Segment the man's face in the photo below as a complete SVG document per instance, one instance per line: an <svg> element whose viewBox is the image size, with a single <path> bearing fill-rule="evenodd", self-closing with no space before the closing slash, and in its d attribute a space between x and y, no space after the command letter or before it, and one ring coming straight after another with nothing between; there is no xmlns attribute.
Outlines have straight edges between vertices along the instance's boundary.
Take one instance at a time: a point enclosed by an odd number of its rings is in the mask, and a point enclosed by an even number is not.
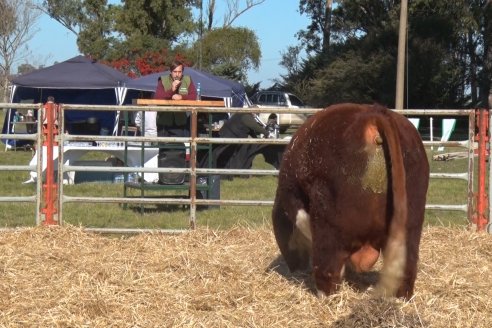
<svg viewBox="0 0 492 328"><path fill-rule="evenodd" d="M177 66L172 72L171 70L171 75L174 81L175 80L181 80L183 73L183 66L181 65L179 66Z"/></svg>

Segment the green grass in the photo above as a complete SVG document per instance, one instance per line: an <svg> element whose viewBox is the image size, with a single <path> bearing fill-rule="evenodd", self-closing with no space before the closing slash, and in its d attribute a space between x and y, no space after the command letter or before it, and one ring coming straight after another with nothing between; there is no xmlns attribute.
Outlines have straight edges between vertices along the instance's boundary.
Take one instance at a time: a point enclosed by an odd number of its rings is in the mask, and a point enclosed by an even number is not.
<svg viewBox="0 0 492 328"><path fill-rule="evenodd" d="M71 224L92 227L151 228L178 229L189 227L189 209L177 206L164 206L146 205L143 215L138 205L130 205L125 209L118 204L78 203L65 203L63 207L63 220ZM255 227L270 223L271 207L267 206L221 206L220 209L201 210L197 211L197 226L207 226L213 228L227 228L239 224ZM244 199L273 200L276 187L276 177L270 176L237 178L231 181L223 179L221 183L221 199ZM434 204L466 204L467 181L461 180L431 179L427 202ZM0 226L31 226L35 224L35 205L31 203L0 203ZM65 194L75 196L123 197L123 184L99 183L81 183L64 187ZM35 184L25 185L21 183L28 179L28 172L9 172L1 171L0 176L0 196L35 195ZM467 224L466 213L458 211L426 211L426 224L453 226ZM450 161L431 161L432 172L466 172L467 160L458 159ZM33 155L30 151L9 151L0 156L0 165L27 164ZM272 168L259 155L254 162L254 167L260 169ZM93 154L89 153L82 158L88 160L100 159L101 154ZM133 195L138 196L139 191L133 191Z"/></svg>
<svg viewBox="0 0 492 328"><path fill-rule="evenodd" d="M139 206L129 205L126 209L117 204L79 203L65 203L63 207L63 220L71 224L89 227L152 228L176 229L189 227L189 210L185 208L147 205L142 215ZM213 228L227 228L239 224L254 227L270 223L271 206L221 206L220 209L201 210L197 212L197 226L207 226ZM276 177L270 176L237 178L232 181L221 179L221 199L266 200L273 200L276 188ZM467 181L461 180L431 179L427 200L428 204L465 204L467 195ZM35 225L35 203L0 203L0 227L31 226ZM29 173L18 171L12 172L0 171L0 196L24 196L36 194L36 187L33 183L25 185L21 183L29 178ZM64 193L71 196L100 197L123 197L123 185L107 183L82 183L64 187ZM451 226L468 224L466 213L458 211L426 211L426 224ZM458 159L450 161L430 161L432 172L452 172L459 173L467 171L467 159ZM34 154L30 151L9 151L0 156L0 165L27 165ZM270 165L264 162L262 156L258 156L253 164L256 169L272 169ZM107 155L98 153L87 153L82 160L103 160ZM447 148L445 152L460 151L464 149L452 149ZM429 151L429 159L434 154ZM132 195L138 195L138 191L134 191Z"/></svg>
<svg viewBox="0 0 492 328"><path fill-rule="evenodd" d="M427 196L427 204L434 204L462 205L467 203L467 188L468 182L464 180L448 179L430 179L429 188ZM467 213L460 211L448 211L426 210L426 223L433 225L440 225L451 226L464 225L468 224ZM446 161L436 161L432 160L432 156L436 154L441 154L440 152L428 150L428 154L431 171L431 173L464 173L468 171L468 159L457 159ZM478 158L475 156L474 181L474 190L476 190L477 180L478 176L477 171L477 167ZM467 149L447 147L444 151L445 153L452 152L463 152Z"/></svg>
<svg viewBox="0 0 492 328"><path fill-rule="evenodd" d="M189 209L177 206L153 205L146 205L142 215L140 206L129 204L126 209L117 204L81 203L64 203L63 208L63 220L69 224L91 227L153 228L176 229L189 227ZM259 206L250 207L242 206L223 206L219 209L201 210L197 211L197 225L202 226L206 225L214 228L225 228L240 224L252 226L262 225L270 220L271 207ZM223 179L221 183L221 199L273 199L275 191L276 177L270 176L263 177L237 178L231 181ZM35 205L31 203L0 203L0 226L4 227L23 226L31 226L35 224ZM115 183L81 183L73 185L64 185L64 193L70 196L123 197L123 185ZM0 171L0 196L23 196L34 195L36 191L36 184L21 184L30 177L28 172L12 172ZM31 151L18 151L4 152L4 156L0 156L0 165L26 165L32 157ZM101 154L93 153L87 153L81 160L102 160ZM255 161L255 168L273 168L258 157ZM138 196L140 191L130 190L131 195Z"/></svg>

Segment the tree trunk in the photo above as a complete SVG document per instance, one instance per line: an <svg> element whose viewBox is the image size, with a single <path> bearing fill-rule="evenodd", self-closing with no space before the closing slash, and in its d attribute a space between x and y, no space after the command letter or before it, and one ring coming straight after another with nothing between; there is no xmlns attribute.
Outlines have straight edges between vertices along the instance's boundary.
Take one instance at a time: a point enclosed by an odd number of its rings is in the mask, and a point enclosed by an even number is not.
<svg viewBox="0 0 492 328"><path fill-rule="evenodd" d="M330 42L331 34L331 16L333 0L327 0L326 2L325 13L324 17L325 16L323 29L323 33L322 54L327 55L329 51Z"/></svg>
<svg viewBox="0 0 492 328"><path fill-rule="evenodd" d="M491 79L490 74L492 74L492 22L491 18L492 10L486 7L484 9L484 19L483 38L484 42L483 46L484 50L483 56L483 71L481 85L479 99L481 103L481 106L488 106L489 101L488 101L491 94Z"/></svg>
<svg viewBox="0 0 492 328"><path fill-rule="evenodd" d="M471 99L474 107L477 103L478 99L477 90L478 83L477 82L477 63L474 44L473 41L473 34L468 32L467 37L467 52L469 56L470 60L469 75L470 73L470 85L471 91L470 89Z"/></svg>

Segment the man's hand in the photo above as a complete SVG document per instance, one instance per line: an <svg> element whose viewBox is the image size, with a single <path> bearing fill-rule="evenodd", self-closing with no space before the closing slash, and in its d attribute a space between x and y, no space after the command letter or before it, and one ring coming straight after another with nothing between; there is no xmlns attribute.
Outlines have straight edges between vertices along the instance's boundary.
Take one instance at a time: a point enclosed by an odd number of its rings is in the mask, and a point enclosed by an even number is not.
<svg viewBox="0 0 492 328"><path fill-rule="evenodd" d="M175 92L178 90L181 83L181 81L179 80L174 80L172 83L172 91Z"/></svg>
<svg viewBox="0 0 492 328"><path fill-rule="evenodd" d="M173 94L172 96L172 100L181 100L183 99L182 95L178 94Z"/></svg>

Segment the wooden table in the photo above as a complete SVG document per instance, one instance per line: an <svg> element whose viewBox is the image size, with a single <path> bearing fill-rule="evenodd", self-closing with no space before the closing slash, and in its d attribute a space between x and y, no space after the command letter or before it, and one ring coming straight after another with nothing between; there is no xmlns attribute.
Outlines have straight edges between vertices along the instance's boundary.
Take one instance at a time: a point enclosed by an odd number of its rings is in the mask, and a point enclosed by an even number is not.
<svg viewBox="0 0 492 328"><path fill-rule="evenodd" d="M140 196L133 197L145 197L145 191L150 190L154 191L159 190L188 190L190 197L196 197L198 191L202 192L201 196L205 198L220 199L220 176L212 176L208 177L202 177L206 183L199 183L194 179L184 183L175 185L169 184L130 183L124 183L124 196L129 197L127 189L140 189ZM190 125L191 123L190 133L192 138L197 138L197 110L192 107L226 107L224 100L174 100L152 99L136 99L136 105L173 106L186 106L191 108L186 111L192 111ZM196 164L195 160L197 156L198 147L196 144L191 147L191 160L190 165L192 170L196 169ZM205 149L200 149L207 152L210 157L212 153L212 146L208 145ZM143 202L140 207L143 214ZM174 109L163 109L163 111L168 110L174 111ZM153 197L159 197L154 194Z"/></svg>
<svg viewBox="0 0 492 328"><path fill-rule="evenodd" d="M117 145L113 144L105 146L75 145L68 144L63 147L64 154L63 155L64 165L73 165L73 163L77 161L85 154L89 152L100 152L115 156L122 161L126 162L128 167L142 167L158 168L158 157L159 149L153 148L144 149L143 152L141 145L127 145L126 151L124 145ZM47 146L42 146L42 171L44 172L47 167ZM64 180L67 180L67 184L73 184L75 179L75 171L69 171L64 174ZM53 155L54 167L58 167L59 147L53 147ZM158 173L145 173L145 180L151 182L158 178ZM38 152L37 150L29 164L36 167ZM35 181L37 178L37 172L33 171L30 173L31 181ZM142 166L142 158L144 162Z"/></svg>
<svg viewBox="0 0 492 328"><path fill-rule="evenodd" d="M137 105L160 105L167 106L185 106L206 107L225 107L225 104L223 100L174 100L152 99L137 99Z"/></svg>

